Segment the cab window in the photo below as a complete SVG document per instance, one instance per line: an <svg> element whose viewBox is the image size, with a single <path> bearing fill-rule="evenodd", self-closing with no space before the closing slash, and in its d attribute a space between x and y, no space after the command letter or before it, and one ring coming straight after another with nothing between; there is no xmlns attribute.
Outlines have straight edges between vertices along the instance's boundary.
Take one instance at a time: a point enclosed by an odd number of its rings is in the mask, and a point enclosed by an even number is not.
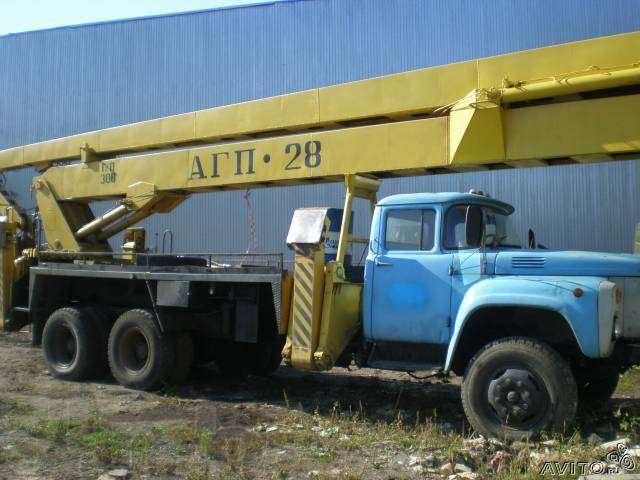
<svg viewBox="0 0 640 480"><path fill-rule="evenodd" d="M448 249L463 249L478 248L480 245L469 245L467 241L466 228L466 219L467 205L456 205L448 209L445 218L444 247Z"/></svg>
<svg viewBox="0 0 640 480"><path fill-rule="evenodd" d="M472 233L467 235L470 205L455 205L448 209L445 215L444 226L443 244L445 248L454 250L479 248L484 245L488 248L508 247L513 248L522 248L519 239L508 214L487 206L482 206L482 230L477 236Z"/></svg>
<svg viewBox="0 0 640 480"><path fill-rule="evenodd" d="M421 250L426 251L432 250L434 246L435 230L435 211L431 209L397 209L388 211L386 220L385 249L390 250L417 251Z"/></svg>

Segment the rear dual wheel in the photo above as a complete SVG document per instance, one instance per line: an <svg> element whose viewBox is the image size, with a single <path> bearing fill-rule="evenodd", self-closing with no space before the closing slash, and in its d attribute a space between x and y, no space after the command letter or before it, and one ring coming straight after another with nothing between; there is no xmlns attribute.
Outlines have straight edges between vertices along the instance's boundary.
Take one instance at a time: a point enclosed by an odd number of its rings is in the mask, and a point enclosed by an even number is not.
<svg viewBox="0 0 640 480"><path fill-rule="evenodd" d="M106 345L108 333L108 323L95 309L88 307L65 307L55 311L49 316L43 331L43 348L45 363L51 375L59 379L77 381L99 378L103 377L108 370Z"/></svg>
<svg viewBox="0 0 640 480"><path fill-rule="evenodd" d="M152 312L141 309L134 309L126 312L117 319L109 335L108 350L109 364L114 378L125 387L143 390L154 390L166 383L178 383L185 380L193 360L193 347L190 335L186 333L167 333L161 331Z"/></svg>

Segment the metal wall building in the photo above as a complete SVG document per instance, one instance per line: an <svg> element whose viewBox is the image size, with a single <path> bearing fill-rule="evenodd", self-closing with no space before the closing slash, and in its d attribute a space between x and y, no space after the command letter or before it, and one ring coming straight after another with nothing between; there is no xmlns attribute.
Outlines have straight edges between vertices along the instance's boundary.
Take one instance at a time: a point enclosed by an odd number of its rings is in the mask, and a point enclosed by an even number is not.
<svg viewBox="0 0 640 480"><path fill-rule="evenodd" d="M628 0L495 0L487 3L474 0L299 0L14 34L0 37L0 149L146 119L407 70L640 29L640 2ZM621 163L511 170L386 180L380 195L402 192L466 190L473 185L516 205L517 225L522 237L531 226L541 242L553 248L630 251L634 226L640 219L640 161L632 160ZM172 213L147 220L149 238L169 227L174 233L176 251L244 251L249 243L249 231L243 191L195 195ZM251 196L257 227L258 251L285 251L284 241L293 209L305 206L341 206L343 191L342 185L314 185L252 191ZM8 188L17 192L23 203L33 204L28 188L33 172L24 171L7 174ZM366 207L356 210L356 234L365 234L369 217Z"/></svg>

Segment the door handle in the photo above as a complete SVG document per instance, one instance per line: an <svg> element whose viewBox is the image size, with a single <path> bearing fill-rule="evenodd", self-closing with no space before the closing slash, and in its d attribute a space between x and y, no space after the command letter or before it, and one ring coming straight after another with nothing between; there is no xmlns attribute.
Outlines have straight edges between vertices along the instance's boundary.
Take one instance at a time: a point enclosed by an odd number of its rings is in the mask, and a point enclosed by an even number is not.
<svg viewBox="0 0 640 480"><path fill-rule="evenodd" d="M389 266L393 266L393 263L389 262L385 262L378 260L376 260L375 263L376 266L380 266L382 267Z"/></svg>

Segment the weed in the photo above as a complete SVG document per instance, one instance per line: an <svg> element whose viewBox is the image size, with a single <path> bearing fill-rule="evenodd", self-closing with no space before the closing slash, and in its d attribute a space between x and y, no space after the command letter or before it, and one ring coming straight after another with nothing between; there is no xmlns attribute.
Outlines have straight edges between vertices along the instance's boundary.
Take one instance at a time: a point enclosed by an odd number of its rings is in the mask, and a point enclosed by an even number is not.
<svg viewBox="0 0 640 480"><path fill-rule="evenodd" d="M187 424L174 425L164 429L159 429L155 432L175 445L179 451L185 452L189 450L194 451L198 451L204 455L209 456L214 454L216 446L216 440L215 435L211 430L204 428L199 428L192 422Z"/></svg>
<svg viewBox="0 0 640 480"><path fill-rule="evenodd" d="M45 439L57 444L65 444L67 441L67 436L71 431L80 427L81 422L77 420L58 419L56 420L41 420L33 424L29 424L18 426L34 437Z"/></svg>
<svg viewBox="0 0 640 480"><path fill-rule="evenodd" d="M107 430L99 430L77 438L77 443L81 446L86 448L95 456L97 460L105 464L111 464L118 460L126 457L128 444L126 436L118 432Z"/></svg>
<svg viewBox="0 0 640 480"><path fill-rule="evenodd" d="M629 434L636 435L640 432L640 416L631 412L618 408L614 413L614 417L617 421L619 430Z"/></svg>

